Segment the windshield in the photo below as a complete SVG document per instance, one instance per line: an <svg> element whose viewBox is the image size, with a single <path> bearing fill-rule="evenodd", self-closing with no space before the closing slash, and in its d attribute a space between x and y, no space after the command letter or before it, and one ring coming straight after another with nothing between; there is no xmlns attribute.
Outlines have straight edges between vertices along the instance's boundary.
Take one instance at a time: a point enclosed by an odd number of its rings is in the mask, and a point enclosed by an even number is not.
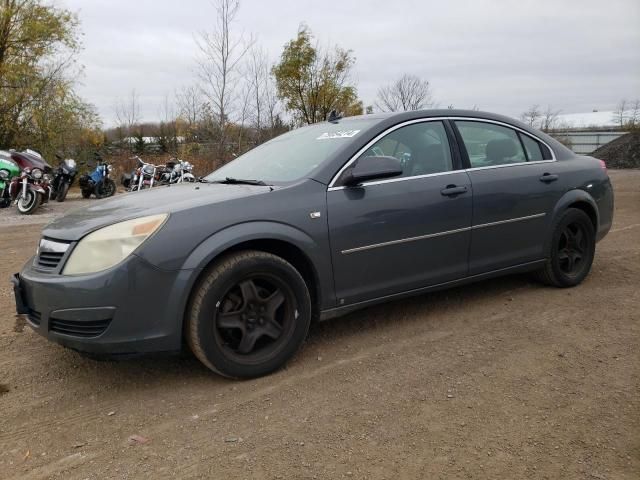
<svg viewBox="0 0 640 480"><path fill-rule="evenodd" d="M305 177L337 150L350 142L378 120L362 119L342 120L336 123L330 123L326 122L296 129L273 139L251 150L205 177L205 181L216 182L223 182L229 179L236 180L257 180L268 184L294 181Z"/></svg>

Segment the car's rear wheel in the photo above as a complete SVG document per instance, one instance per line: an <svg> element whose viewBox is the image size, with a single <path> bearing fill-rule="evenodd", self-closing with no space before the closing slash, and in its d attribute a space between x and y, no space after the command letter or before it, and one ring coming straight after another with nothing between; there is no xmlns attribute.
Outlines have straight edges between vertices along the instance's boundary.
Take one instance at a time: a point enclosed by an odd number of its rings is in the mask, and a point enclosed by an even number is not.
<svg viewBox="0 0 640 480"><path fill-rule="evenodd" d="M595 229L588 215L580 209L570 208L560 215L554 226L548 252L548 259L545 265L537 274L538 278L544 283L558 287L571 287L581 283L590 271L595 251Z"/></svg>
<svg viewBox="0 0 640 480"><path fill-rule="evenodd" d="M250 378L268 374L283 366L295 353L305 340L311 320L311 303L308 289L303 278L293 266L280 257L262 251L243 251L228 256L219 261L206 272L194 291L187 314L185 335L190 348L199 360L211 369L225 376L237 378Z"/></svg>

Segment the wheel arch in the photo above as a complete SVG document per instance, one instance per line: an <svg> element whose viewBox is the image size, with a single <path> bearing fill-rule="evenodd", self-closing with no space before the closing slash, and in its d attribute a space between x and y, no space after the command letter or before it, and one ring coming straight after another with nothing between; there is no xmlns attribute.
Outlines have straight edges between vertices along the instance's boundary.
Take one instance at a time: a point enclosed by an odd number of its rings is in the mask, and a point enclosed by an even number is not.
<svg viewBox="0 0 640 480"><path fill-rule="evenodd" d="M568 208L576 208L585 212L590 218L595 231L598 232L599 218L599 213L597 205L595 201L589 193L581 189L573 189L563 195L557 203L553 213L553 219L557 218L558 215Z"/></svg>
<svg viewBox="0 0 640 480"><path fill-rule="evenodd" d="M557 218L565 211L569 208L575 208L583 211L588 215L594 228L594 233L598 233L599 219L599 213L597 205L595 201L588 192L580 189L573 189L563 195L557 203L552 213L551 219L549 223L549 229L545 246L545 253L548 249L550 240L553 233L551 230L555 224Z"/></svg>
<svg viewBox="0 0 640 480"><path fill-rule="evenodd" d="M322 300L327 293L322 287L321 275L314 254L319 254L318 247L311 237L304 232L288 225L271 222L251 222L233 226L212 235L195 248L184 263L183 269L192 269L193 273L185 286L185 290L182 321L183 326L194 290L211 265L215 263L225 256L244 250L255 250L275 254L288 262L300 273L308 287L312 302L313 321L318 319L321 310Z"/></svg>

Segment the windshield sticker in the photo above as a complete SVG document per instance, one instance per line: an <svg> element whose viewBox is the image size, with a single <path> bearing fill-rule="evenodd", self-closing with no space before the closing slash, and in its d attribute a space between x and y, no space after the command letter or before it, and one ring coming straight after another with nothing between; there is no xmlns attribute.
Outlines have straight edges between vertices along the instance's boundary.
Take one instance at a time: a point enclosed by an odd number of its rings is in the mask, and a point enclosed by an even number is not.
<svg viewBox="0 0 640 480"><path fill-rule="evenodd" d="M349 138L353 137L361 131L359 130L343 130L345 131L326 132L319 136L317 140L333 139L340 138Z"/></svg>

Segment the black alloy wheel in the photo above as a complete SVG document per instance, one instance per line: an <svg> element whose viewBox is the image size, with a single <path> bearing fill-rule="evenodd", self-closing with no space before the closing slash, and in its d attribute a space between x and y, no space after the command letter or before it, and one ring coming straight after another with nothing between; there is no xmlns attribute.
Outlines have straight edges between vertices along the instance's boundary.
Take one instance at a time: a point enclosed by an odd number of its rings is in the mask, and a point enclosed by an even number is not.
<svg viewBox="0 0 640 480"><path fill-rule="evenodd" d="M572 222L565 226L565 228L561 231L557 249L558 264L561 271L567 275L574 276L581 270L584 260L588 257L587 250L588 247L587 236L584 225L579 222Z"/></svg>
<svg viewBox="0 0 640 480"><path fill-rule="evenodd" d="M595 229L591 219L584 211L574 208L568 208L558 217L553 226L547 254L547 261L544 267L537 272L537 276L543 283L558 287L570 287L575 286L582 282L590 272L595 253Z"/></svg>
<svg viewBox="0 0 640 480"><path fill-rule="evenodd" d="M185 336L194 354L209 368L223 375L236 378L250 378L267 374L283 366L295 353L305 340L311 321L311 302L307 285L298 271L281 257L263 251L241 251L229 255L221 259L209 268L193 291L186 319Z"/></svg>
<svg viewBox="0 0 640 480"><path fill-rule="evenodd" d="M272 356L291 335L293 325L295 321L296 301L291 289L277 276L263 275L252 275L235 284L223 298L219 307L214 314L215 329L214 336L219 348L228 350L230 355L263 360Z"/></svg>

